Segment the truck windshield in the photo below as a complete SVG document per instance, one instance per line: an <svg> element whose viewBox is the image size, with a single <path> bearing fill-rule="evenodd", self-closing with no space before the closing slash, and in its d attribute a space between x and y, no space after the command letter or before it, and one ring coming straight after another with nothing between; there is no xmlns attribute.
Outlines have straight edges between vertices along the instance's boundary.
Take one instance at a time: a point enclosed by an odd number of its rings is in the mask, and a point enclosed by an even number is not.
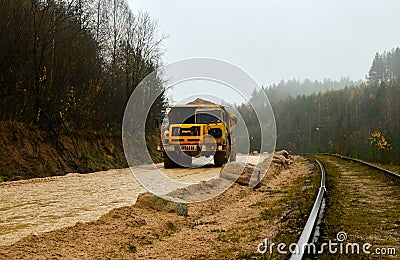
<svg viewBox="0 0 400 260"><path fill-rule="evenodd" d="M194 124L195 122L194 116L195 108L191 107L184 108L180 107L175 107L177 108L171 108L171 110L169 113L169 123L172 124Z"/></svg>
<svg viewBox="0 0 400 260"><path fill-rule="evenodd" d="M218 123L222 122L220 118L221 116L220 110L211 110L209 111L198 111L196 114L196 123L199 124Z"/></svg>

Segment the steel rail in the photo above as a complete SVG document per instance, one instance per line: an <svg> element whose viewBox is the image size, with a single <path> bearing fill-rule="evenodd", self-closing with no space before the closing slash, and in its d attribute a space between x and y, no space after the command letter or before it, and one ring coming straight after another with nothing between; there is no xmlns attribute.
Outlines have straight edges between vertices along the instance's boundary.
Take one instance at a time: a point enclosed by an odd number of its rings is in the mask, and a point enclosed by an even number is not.
<svg viewBox="0 0 400 260"><path fill-rule="evenodd" d="M362 160L344 156L339 154L325 153L299 153L299 155L325 155L334 156L342 159L345 160L357 162L368 166L373 168L384 172L397 178L400 178L400 174L391 171L378 166L371 163L366 162Z"/></svg>
<svg viewBox="0 0 400 260"><path fill-rule="evenodd" d="M321 182L318 194L315 201L312 209L305 226L297 243L297 248L296 246L297 251L292 255L290 259L293 260L302 259L304 254L305 248L308 244L312 237L315 226L317 222L318 217L321 207L323 198L326 191L325 184L325 170L321 162L315 160L318 164L320 168L321 172Z"/></svg>
<svg viewBox="0 0 400 260"><path fill-rule="evenodd" d="M323 198L326 192L325 183L326 177L325 170L321 162L317 160L315 160L318 164L320 168L321 172L321 183L318 194L315 201L309 217L305 226L297 243L296 249L299 250L291 256L290 260L300 260L304 258L305 249L308 245L312 237L321 207ZM384 172L395 177L400 178L400 174L393 172L373 164L366 162L362 160L344 156L339 154L321 153L321 155L327 155L334 156L340 158L344 160L353 161L370 167Z"/></svg>
<svg viewBox="0 0 400 260"><path fill-rule="evenodd" d="M344 156L339 154L326 154L328 155L335 156L341 158L341 159L346 160L357 162L368 166L373 168L384 172L395 177L400 178L400 174L393 172L378 166L364 161L362 160L349 157Z"/></svg>

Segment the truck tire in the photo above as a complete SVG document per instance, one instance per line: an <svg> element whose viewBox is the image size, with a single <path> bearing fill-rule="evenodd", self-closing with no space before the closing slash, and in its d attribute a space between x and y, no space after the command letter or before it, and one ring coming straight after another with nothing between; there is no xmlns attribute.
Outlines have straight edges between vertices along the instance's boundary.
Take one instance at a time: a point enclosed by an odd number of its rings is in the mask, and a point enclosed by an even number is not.
<svg viewBox="0 0 400 260"><path fill-rule="evenodd" d="M179 166L184 167L191 167L192 165L192 157L187 155L182 155L178 157L177 164L178 162Z"/></svg>
<svg viewBox="0 0 400 260"><path fill-rule="evenodd" d="M214 156L214 162L215 166L220 167L225 163L227 162L226 153L227 152L217 151Z"/></svg>
<svg viewBox="0 0 400 260"><path fill-rule="evenodd" d="M192 157L185 155L181 155L172 152L168 154L164 152L164 168L168 169L169 168L187 167L191 167L192 165Z"/></svg>
<svg viewBox="0 0 400 260"><path fill-rule="evenodd" d="M178 167L178 165L169 157L167 153L164 152L163 156L164 158L164 167L165 169L174 168Z"/></svg>

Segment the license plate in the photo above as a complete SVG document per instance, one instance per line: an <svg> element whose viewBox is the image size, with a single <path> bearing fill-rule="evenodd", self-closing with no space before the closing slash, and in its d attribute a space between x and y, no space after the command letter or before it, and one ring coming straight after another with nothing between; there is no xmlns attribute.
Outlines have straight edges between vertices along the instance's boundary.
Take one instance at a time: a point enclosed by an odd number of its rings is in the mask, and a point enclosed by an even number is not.
<svg viewBox="0 0 400 260"><path fill-rule="evenodd" d="M181 145L181 151L197 151L197 145Z"/></svg>

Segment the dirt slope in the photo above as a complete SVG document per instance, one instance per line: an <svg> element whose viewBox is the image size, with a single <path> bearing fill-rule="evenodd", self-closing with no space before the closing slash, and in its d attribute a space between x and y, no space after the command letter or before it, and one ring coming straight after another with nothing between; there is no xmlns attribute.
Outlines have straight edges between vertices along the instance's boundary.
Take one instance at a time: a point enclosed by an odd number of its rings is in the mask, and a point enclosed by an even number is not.
<svg viewBox="0 0 400 260"><path fill-rule="evenodd" d="M11 122L0 122L0 180L9 181L14 181L23 179L38 178L64 175L71 172L87 173L115 168L120 168L127 167L120 134L113 134L111 131L102 133L94 131L89 131L81 133L61 134L57 134L45 132L34 127L19 123Z"/></svg>

